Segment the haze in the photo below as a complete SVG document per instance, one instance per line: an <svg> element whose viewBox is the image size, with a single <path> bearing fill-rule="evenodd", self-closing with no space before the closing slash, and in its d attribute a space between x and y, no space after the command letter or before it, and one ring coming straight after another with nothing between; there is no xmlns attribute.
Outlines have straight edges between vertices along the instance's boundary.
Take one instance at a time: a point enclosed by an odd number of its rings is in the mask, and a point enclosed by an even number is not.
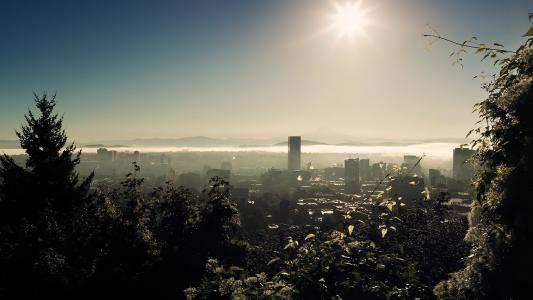
<svg viewBox="0 0 533 300"><path fill-rule="evenodd" d="M444 33L463 40L476 35L514 49L520 41L519 33L527 26L526 8L530 1L362 1L361 6L369 9L363 35L348 40L323 32L328 25L326 15L334 11L329 1L159 1L156 6L150 1L93 1L82 3L75 1L3 1L0 5L0 102L0 139L15 139L14 130L19 128L22 116L33 103L32 91L58 93L58 110L65 113L65 125L71 138L77 141L87 141L151 137L170 138L197 135L216 137L251 137L264 138L306 134L326 129L343 135L392 139L415 138L462 138L476 121L471 107L485 96L472 76L482 71L491 72L491 65L479 64L479 57L468 60L463 69L451 67L451 61L444 59L452 50L446 43L427 50L428 41L422 37L428 23Z"/></svg>

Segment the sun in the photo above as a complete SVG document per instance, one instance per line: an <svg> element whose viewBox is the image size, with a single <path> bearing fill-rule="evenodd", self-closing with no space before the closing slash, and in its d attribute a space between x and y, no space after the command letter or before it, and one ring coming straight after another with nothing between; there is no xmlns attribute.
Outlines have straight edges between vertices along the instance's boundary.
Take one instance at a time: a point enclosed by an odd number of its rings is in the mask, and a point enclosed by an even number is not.
<svg viewBox="0 0 533 300"><path fill-rule="evenodd" d="M333 2L334 12L328 16L331 22L327 31L336 32L339 38L346 38L353 39L358 35L365 35L365 26L368 22L367 15L368 11L362 8L362 4L361 1L348 1L343 3Z"/></svg>

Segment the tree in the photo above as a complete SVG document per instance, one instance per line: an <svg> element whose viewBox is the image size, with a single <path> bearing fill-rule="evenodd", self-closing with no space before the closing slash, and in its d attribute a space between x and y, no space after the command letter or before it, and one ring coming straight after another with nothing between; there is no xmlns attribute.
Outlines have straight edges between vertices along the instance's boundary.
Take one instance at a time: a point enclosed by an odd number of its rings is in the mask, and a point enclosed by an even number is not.
<svg viewBox="0 0 533 300"><path fill-rule="evenodd" d="M207 201L200 211L197 239L199 239L198 243L201 247L202 251L205 251L206 259L210 257L232 262L237 264L244 256L244 246L235 240L236 233L240 228L240 220L236 204L230 197L230 186L228 182L219 177L212 177L209 182L211 187L207 192Z"/></svg>
<svg viewBox="0 0 533 300"><path fill-rule="evenodd" d="M533 37L533 26L524 36L529 38L510 57L500 60L501 70L492 83L484 85L489 94L487 99L475 105L480 117L480 127L471 131L478 136L472 144L476 149L475 160L481 169L476 176L475 184L477 195L472 208L470 219L470 226L466 239L471 245L470 255L466 259L466 265L464 269L451 275L450 279L441 283L435 288L435 292L440 298L461 299L478 299L483 298L506 299L521 299L530 297L533 280L530 275L533 268L530 245L533 237L533 221L530 216L533 209L531 198L533 194L533 167L532 155L533 151Z"/></svg>
<svg viewBox="0 0 533 300"><path fill-rule="evenodd" d="M26 152L28 156L25 167L17 165L12 158L4 154L0 159L0 291L8 292L23 287L25 292L41 292L62 290L75 285L77 280L85 274L80 269L82 261L79 257L82 250L77 244L77 235L84 225L77 223L90 200L89 189L93 174L80 181L74 167L80 162L81 150L76 153L74 143L66 146L67 138L62 126L63 119L53 112L56 104L54 94L51 98L44 94L41 96L35 95L35 104L39 113L38 117L30 110L25 117L26 123L17 134L21 146Z"/></svg>

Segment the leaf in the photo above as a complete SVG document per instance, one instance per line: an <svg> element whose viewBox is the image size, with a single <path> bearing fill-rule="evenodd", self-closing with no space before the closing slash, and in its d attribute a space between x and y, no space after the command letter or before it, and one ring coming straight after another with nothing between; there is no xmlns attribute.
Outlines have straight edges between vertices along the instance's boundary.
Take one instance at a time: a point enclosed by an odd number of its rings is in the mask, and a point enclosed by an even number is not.
<svg viewBox="0 0 533 300"><path fill-rule="evenodd" d="M314 239L315 238L315 234L311 233L307 235L304 240Z"/></svg>
<svg viewBox="0 0 533 300"><path fill-rule="evenodd" d="M424 195L424 199L427 200L431 199L430 198L430 192L428 188L426 186L424 190L425 191L423 191L420 193Z"/></svg>
<svg viewBox="0 0 533 300"><path fill-rule="evenodd" d="M348 227L348 231L349 235L352 235L352 233L354 229L354 225L349 225Z"/></svg>
<svg viewBox="0 0 533 300"><path fill-rule="evenodd" d="M410 185L416 185L416 182L414 181L409 182Z"/></svg>
<svg viewBox="0 0 533 300"><path fill-rule="evenodd" d="M398 230L393 226L389 226L389 228L395 231Z"/></svg>
<svg viewBox="0 0 533 300"><path fill-rule="evenodd" d="M479 44L479 46L477 50L476 49L476 53L480 53L484 51L486 51L486 47L485 44Z"/></svg>
<svg viewBox="0 0 533 300"><path fill-rule="evenodd" d="M278 257L274 257L276 258L272 258L267 264L267 266L269 266L279 261L281 259Z"/></svg>
<svg viewBox="0 0 533 300"><path fill-rule="evenodd" d="M406 205L405 203L400 203L401 208L402 207Z"/></svg>
<svg viewBox="0 0 533 300"><path fill-rule="evenodd" d="M494 46L503 47L505 47L503 45L498 43L494 43Z"/></svg>
<svg viewBox="0 0 533 300"><path fill-rule="evenodd" d="M390 202L385 206L392 212L395 205L395 203L391 202Z"/></svg>
<svg viewBox="0 0 533 300"><path fill-rule="evenodd" d="M387 228L383 228L380 230L382 237L383 239L386 235L388 230Z"/></svg>
<svg viewBox="0 0 533 300"><path fill-rule="evenodd" d="M522 35L522 37L524 37L533 36L533 26L531 26L527 32Z"/></svg>

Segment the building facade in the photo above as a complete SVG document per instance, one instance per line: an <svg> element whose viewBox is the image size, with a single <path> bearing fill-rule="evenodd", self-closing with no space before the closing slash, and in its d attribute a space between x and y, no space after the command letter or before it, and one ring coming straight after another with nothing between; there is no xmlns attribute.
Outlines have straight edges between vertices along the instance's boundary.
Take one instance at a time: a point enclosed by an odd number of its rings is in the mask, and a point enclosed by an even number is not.
<svg viewBox="0 0 533 300"><path fill-rule="evenodd" d="M475 151L468 148L455 148L453 151L453 178L460 181L470 181L474 174L474 166L466 161L471 158Z"/></svg>
<svg viewBox="0 0 533 300"><path fill-rule="evenodd" d="M301 137L299 136L289 136L288 139L288 169L289 171L293 171L300 170L301 168Z"/></svg>
<svg viewBox="0 0 533 300"><path fill-rule="evenodd" d="M345 160L345 191L348 193L359 193L360 191L359 172L359 159L349 159Z"/></svg>

